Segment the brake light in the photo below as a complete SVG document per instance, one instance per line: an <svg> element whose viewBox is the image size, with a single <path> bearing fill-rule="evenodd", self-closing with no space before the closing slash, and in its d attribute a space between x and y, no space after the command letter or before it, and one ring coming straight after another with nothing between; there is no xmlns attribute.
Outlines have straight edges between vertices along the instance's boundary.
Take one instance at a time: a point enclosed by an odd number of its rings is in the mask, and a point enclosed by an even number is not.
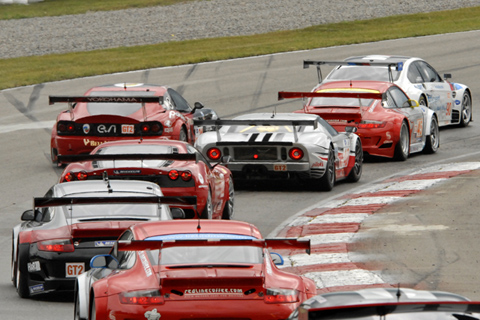
<svg viewBox="0 0 480 320"><path fill-rule="evenodd" d="M37 245L38 250L42 251L57 252L74 252L74 247L73 243L71 239L58 239L56 240L50 240L38 242Z"/></svg>
<svg viewBox="0 0 480 320"><path fill-rule="evenodd" d="M141 131L144 133L148 133L150 130L150 125L146 124L143 124L141 127Z"/></svg>
<svg viewBox="0 0 480 320"><path fill-rule="evenodd" d="M298 302L299 300L299 294L297 290L291 289L267 289L266 291L265 300L264 298L265 303L291 303Z"/></svg>
<svg viewBox="0 0 480 320"><path fill-rule="evenodd" d="M186 181L190 181L192 178L192 173L189 171L185 171L181 173L181 176L182 180Z"/></svg>
<svg viewBox="0 0 480 320"><path fill-rule="evenodd" d="M64 180L68 182L76 180L87 180L88 176L86 172L85 171L82 171L78 172L69 172L65 175Z"/></svg>
<svg viewBox="0 0 480 320"><path fill-rule="evenodd" d="M289 155L291 159L295 160L299 160L303 158L304 154L303 150L299 148L293 148L289 150Z"/></svg>
<svg viewBox="0 0 480 320"><path fill-rule="evenodd" d="M177 180L179 176L179 172L176 170L171 170L168 174L169 178L172 180Z"/></svg>
<svg viewBox="0 0 480 320"><path fill-rule="evenodd" d="M57 132L61 134L62 133L74 133L75 131L75 124L74 122L66 121L61 121L63 122L58 122L57 127Z"/></svg>
<svg viewBox="0 0 480 320"><path fill-rule="evenodd" d="M387 122L385 121L375 121L363 120L359 123L358 128L363 129L371 129L382 128L386 126Z"/></svg>
<svg viewBox="0 0 480 320"><path fill-rule="evenodd" d="M164 303L164 299L158 290L144 290L146 291L141 291L123 292L119 294L120 303L124 304L147 305L156 305Z"/></svg>
<svg viewBox="0 0 480 320"><path fill-rule="evenodd" d="M221 156L221 151L217 148L213 147L215 148L210 148L207 152L207 157L211 159L212 160L219 160Z"/></svg>

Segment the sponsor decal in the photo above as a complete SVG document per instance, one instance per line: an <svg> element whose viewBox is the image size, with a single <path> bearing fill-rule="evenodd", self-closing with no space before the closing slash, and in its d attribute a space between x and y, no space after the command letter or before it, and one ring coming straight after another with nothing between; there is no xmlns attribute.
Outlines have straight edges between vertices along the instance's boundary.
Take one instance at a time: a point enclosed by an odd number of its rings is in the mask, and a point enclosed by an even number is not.
<svg viewBox="0 0 480 320"><path fill-rule="evenodd" d="M113 173L117 175L124 174L141 174L141 170L113 170Z"/></svg>
<svg viewBox="0 0 480 320"><path fill-rule="evenodd" d="M84 124L82 127L84 133L87 134L90 132L90 125L88 124Z"/></svg>
<svg viewBox="0 0 480 320"><path fill-rule="evenodd" d="M169 112L169 118L172 119L176 118L177 117L177 113L176 112L172 110L172 111Z"/></svg>
<svg viewBox="0 0 480 320"><path fill-rule="evenodd" d="M85 272L85 268L84 263L66 263L66 273L65 271L66 277L75 277L84 272Z"/></svg>
<svg viewBox="0 0 480 320"><path fill-rule="evenodd" d="M216 295L220 294L231 295L243 295L243 293L242 289L234 288L199 288L197 289L186 289L184 292L185 295Z"/></svg>
<svg viewBox="0 0 480 320"><path fill-rule="evenodd" d="M27 268L28 272L34 272L39 271L41 270L40 263L39 261L32 261L34 262L30 262L27 264Z"/></svg>
<svg viewBox="0 0 480 320"><path fill-rule="evenodd" d="M106 125L100 124L97 128L97 132L101 134L110 133L116 133L116 126L113 124L107 127Z"/></svg>
<svg viewBox="0 0 480 320"><path fill-rule="evenodd" d="M121 133L124 134L134 134L134 125L130 124L122 124L121 127Z"/></svg>
<svg viewBox="0 0 480 320"><path fill-rule="evenodd" d="M88 103L89 102L127 102L134 103L142 101L134 97L85 97Z"/></svg>
<svg viewBox="0 0 480 320"><path fill-rule="evenodd" d="M391 133L387 131L386 133L386 137L389 141L390 140L392 139L391 134Z"/></svg>
<svg viewBox="0 0 480 320"><path fill-rule="evenodd" d="M29 289L30 294L38 293L39 292L43 292L44 290L44 286L43 284L39 284L39 285L30 286Z"/></svg>
<svg viewBox="0 0 480 320"><path fill-rule="evenodd" d="M173 132L173 128L165 128L164 131L165 133L169 133Z"/></svg>
<svg viewBox="0 0 480 320"><path fill-rule="evenodd" d="M201 184L204 184L205 182L203 175L200 173L198 176L199 180Z"/></svg>
<svg viewBox="0 0 480 320"><path fill-rule="evenodd" d="M108 241L95 241L94 246L97 247L111 247L117 242L114 240L110 240Z"/></svg>
<svg viewBox="0 0 480 320"><path fill-rule="evenodd" d="M324 167L324 163L320 162L316 162L312 164L312 168L322 168Z"/></svg>
<svg viewBox="0 0 480 320"><path fill-rule="evenodd" d="M159 320L161 316L157 311L157 309L153 309L153 310L145 312L144 315L147 320Z"/></svg>
<svg viewBox="0 0 480 320"><path fill-rule="evenodd" d="M167 120L164 122L164 126L167 127L171 127L172 125L172 124L171 120Z"/></svg>
<svg viewBox="0 0 480 320"><path fill-rule="evenodd" d="M273 270L272 272L272 267L270 262L271 260L271 258L267 258L263 260L265 261L265 267L267 275L268 274L272 274Z"/></svg>
<svg viewBox="0 0 480 320"><path fill-rule="evenodd" d="M86 146L95 147L100 145L105 142L108 142L106 141L96 141L87 139L83 139L85 147Z"/></svg>
<svg viewBox="0 0 480 320"><path fill-rule="evenodd" d="M113 310L111 311L110 311L109 315L109 319L112 320L116 320L116 318Z"/></svg>
<svg viewBox="0 0 480 320"><path fill-rule="evenodd" d="M149 277L152 275L152 271L148 262L148 260L145 254L146 253L142 251L138 253L145 272L147 277Z"/></svg>
<svg viewBox="0 0 480 320"><path fill-rule="evenodd" d="M461 101L459 100L455 100L455 104L457 105L460 105L461 103Z"/></svg>

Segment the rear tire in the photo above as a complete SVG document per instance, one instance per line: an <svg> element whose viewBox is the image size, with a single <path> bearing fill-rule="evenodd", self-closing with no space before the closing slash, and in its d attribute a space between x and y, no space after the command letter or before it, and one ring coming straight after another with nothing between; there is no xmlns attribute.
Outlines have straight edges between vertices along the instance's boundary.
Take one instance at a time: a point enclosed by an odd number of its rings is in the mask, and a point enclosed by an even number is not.
<svg viewBox="0 0 480 320"><path fill-rule="evenodd" d="M229 196L226 202L225 201L224 209L222 215L222 219L227 220L232 220L234 215L234 186L232 178L230 176L229 181Z"/></svg>
<svg viewBox="0 0 480 320"><path fill-rule="evenodd" d="M363 151L360 140L358 140L356 144L355 153L355 161L354 166L348 176L347 179L348 182L357 182L359 181L362 174L363 162Z"/></svg>
<svg viewBox="0 0 480 320"><path fill-rule="evenodd" d="M438 123L436 118L432 116L432 119L430 127L430 133L426 138L426 144L424 150L425 153L431 154L437 152L440 143L440 139Z"/></svg>
<svg viewBox="0 0 480 320"><path fill-rule="evenodd" d="M315 189L323 191L330 191L333 189L335 182L335 157L333 149L330 148L329 152L329 156L326 167L324 175L319 179L314 179L312 182Z"/></svg>
<svg viewBox="0 0 480 320"><path fill-rule="evenodd" d="M467 127L469 124L471 120L472 116L472 107L471 98L469 94L465 92L462 101L462 109L460 115L460 121L459 126L462 127Z"/></svg>
<svg viewBox="0 0 480 320"><path fill-rule="evenodd" d="M28 252L26 248L22 248L19 244L18 246L16 276L16 283L17 291L18 295L22 298L29 298L28 277L27 263L28 257Z"/></svg>
<svg viewBox="0 0 480 320"><path fill-rule="evenodd" d="M179 134L179 141L189 142L188 141L188 136L186 131L185 128L182 127Z"/></svg>
<svg viewBox="0 0 480 320"><path fill-rule="evenodd" d="M211 192L209 189L208 194L207 201L205 205L205 207L201 215L201 218L204 219L212 219L213 211L213 209Z"/></svg>
<svg viewBox="0 0 480 320"><path fill-rule="evenodd" d="M395 150L394 159L400 161L404 161L408 158L409 154L409 150L410 140L409 130L407 124L404 122L402 122L400 133L399 141L397 143L395 147Z"/></svg>

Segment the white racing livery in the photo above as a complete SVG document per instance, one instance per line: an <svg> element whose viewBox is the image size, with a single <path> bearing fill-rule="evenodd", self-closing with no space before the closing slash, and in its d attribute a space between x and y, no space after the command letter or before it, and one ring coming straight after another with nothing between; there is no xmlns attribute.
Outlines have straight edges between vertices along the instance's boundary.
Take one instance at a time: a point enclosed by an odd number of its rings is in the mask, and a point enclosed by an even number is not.
<svg viewBox="0 0 480 320"><path fill-rule="evenodd" d="M359 137L355 134L356 128L347 126L346 132L338 132L322 118L316 115L289 113L254 113L240 116L230 120L222 120L200 121L198 125L211 125L217 128L216 132L207 132L200 135L197 140L196 147L213 163L225 156L230 157L228 167L232 171L234 179L256 180L261 179L281 179L298 178L308 182L315 189L328 191L332 189L336 181L344 179L354 182L359 180L362 172L363 156L363 150Z"/></svg>
<svg viewBox="0 0 480 320"><path fill-rule="evenodd" d="M467 127L472 119L472 94L470 88L463 84L447 81L453 76L448 73L441 77L433 67L421 58L404 56L373 55L349 57L343 61L324 61L304 60L304 68L308 68L311 64L317 66L319 82L328 82L342 80L365 80L390 81L401 87L410 98L418 101L420 105L424 105L435 111L438 117L439 126L456 125ZM320 65L334 65L334 68L323 80Z"/></svg>

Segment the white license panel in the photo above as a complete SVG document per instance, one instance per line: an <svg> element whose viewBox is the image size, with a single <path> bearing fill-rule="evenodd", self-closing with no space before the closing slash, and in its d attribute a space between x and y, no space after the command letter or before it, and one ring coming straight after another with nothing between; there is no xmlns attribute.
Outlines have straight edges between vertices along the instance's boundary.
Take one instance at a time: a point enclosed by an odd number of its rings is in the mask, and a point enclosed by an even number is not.
<svg viewBox="0 0 480 320"><path fill-rule="evenodd" d="M66 263L66 277L75 277L79 275L84 272L85 272L85 264L83 263Z"/></svg>
<svg viewBox="0 0 480 320"><path fill-rule="evenodd" d="M282 163L278 164L273 164L273 170L276 171L287 171L287 165L285 164L281 164Z"/></svg>
<svg viewBox="0 0 480 320"><path fill-rule="evenodd" d="M122 134L134 134L134 125L130 125L122 124L121 127Z"/></svg>

